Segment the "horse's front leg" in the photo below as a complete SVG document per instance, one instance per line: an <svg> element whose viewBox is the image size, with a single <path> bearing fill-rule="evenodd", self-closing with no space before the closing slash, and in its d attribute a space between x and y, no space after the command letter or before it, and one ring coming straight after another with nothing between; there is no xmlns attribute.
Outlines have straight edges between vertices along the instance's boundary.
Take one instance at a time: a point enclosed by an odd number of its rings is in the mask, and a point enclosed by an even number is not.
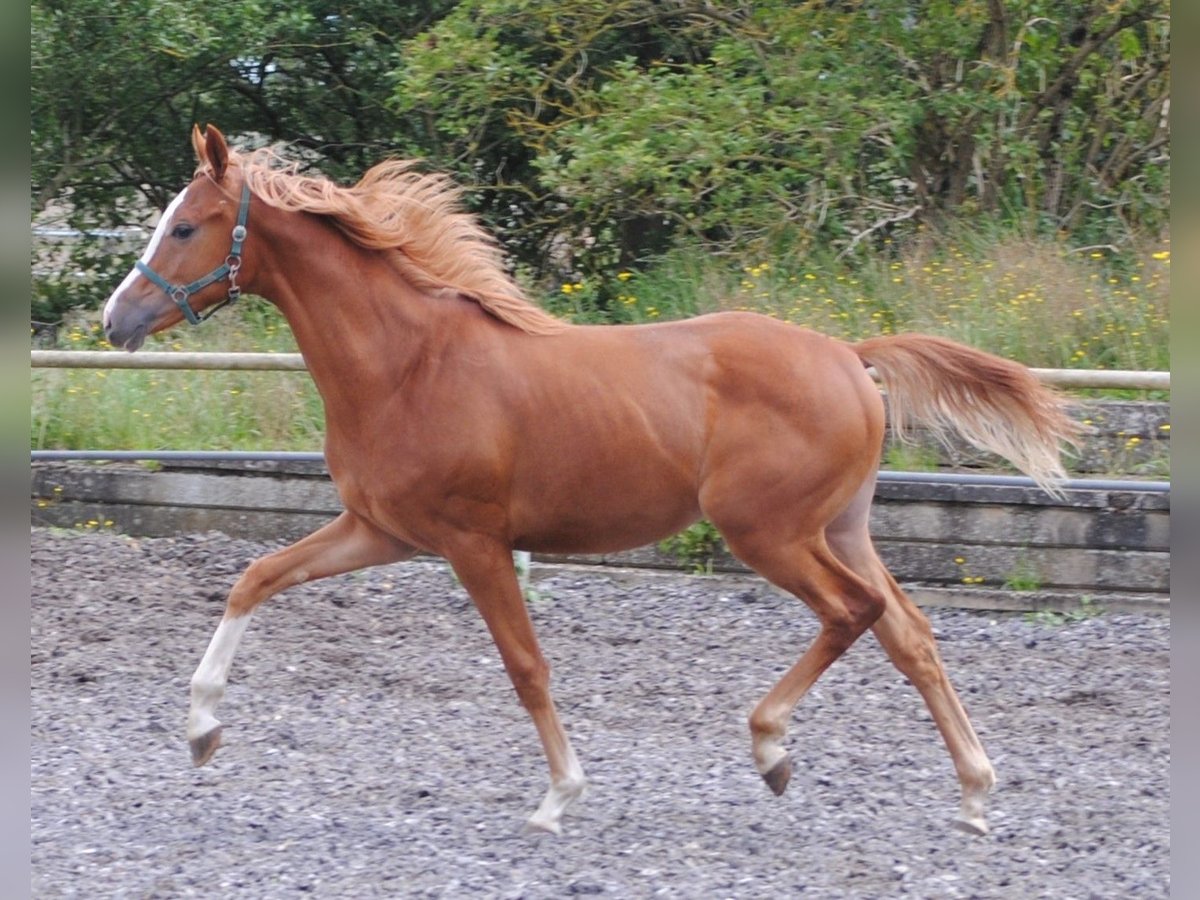
<svg viewBox="0 0 1200 900"><path fill-rule="evenodd" d="M256 605L287 587L370 566L404 560L414 555L413 548L384 533L352 513L344 511L338 518L295 544L253 562L235 584L228 598L225 613L191 682L191 703L187 725L187 732L194 764L199 766L208 762L220 745L221 726L215 715L215 709L224 695L229 669L239 643Z"/></svg>
<svg viewBox="0 0 1200 900"><path fill-rule="evenodd" d="M532 718L542 743L549 764L551 784L545 798L528 822L529 827L558 834L561 830L560 820L564 811L583 794L586 784L584 774L559 718L549 688L549 667L542 654L517 579L511 552L504 546L484 541L470 541L471 546L447 555L448 559L482 616L500 653L503 663L520 700Z"/></svg>

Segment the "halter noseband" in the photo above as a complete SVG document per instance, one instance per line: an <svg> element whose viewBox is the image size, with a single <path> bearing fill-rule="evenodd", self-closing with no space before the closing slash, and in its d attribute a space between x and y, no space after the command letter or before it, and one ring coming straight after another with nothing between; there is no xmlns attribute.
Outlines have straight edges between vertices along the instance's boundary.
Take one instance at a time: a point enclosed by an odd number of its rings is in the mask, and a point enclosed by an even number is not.
<svg viewBox="0 0 1200 900"><path fill-rule="evenodd" d="M243 183L237 222L231 233L232 241L231 249L223 264L206 275L186 285L173 285L140 260L135 263L137 269L171 298L191 325L197 325L209 318L219 309L237 300L242 292L236 281L242 262L242 245L247 235L246 225L251 196L248 184ZM227 278L229 282L226 299L211 308L203 316L197 316L188 302L190 296L210 285Z"/></svg>

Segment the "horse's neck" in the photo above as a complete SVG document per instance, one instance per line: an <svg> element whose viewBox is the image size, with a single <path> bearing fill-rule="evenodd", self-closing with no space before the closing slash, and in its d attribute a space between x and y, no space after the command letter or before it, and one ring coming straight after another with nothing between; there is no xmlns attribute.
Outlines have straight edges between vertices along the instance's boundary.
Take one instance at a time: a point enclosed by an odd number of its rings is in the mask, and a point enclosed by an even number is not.
<svg viewBox="0 0 1200 900"><path fill-rule="evenodd" d="M355 406L374 394L373 388L398 384L420 360L438 331L430 313L434 300L403 281L383 254L357 247L329 225L309 216L278 214L292 220L271 231L270 240L275 259L252 289L275 304L287 320L326 405Z"/></svg>

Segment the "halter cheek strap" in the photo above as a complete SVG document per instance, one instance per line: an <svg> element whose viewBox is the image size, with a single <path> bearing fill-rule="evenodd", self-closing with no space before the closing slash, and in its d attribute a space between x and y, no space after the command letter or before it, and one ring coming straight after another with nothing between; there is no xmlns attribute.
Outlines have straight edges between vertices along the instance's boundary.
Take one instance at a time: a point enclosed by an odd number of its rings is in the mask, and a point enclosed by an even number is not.
<svg viewBox="0 0 1200 900"><path fill-rule="evenodd" d="M236 280L242 264L242 245L247 236L246 225L251 196L248 184L243 183L237 221L231 235L232 239L231 248L223 264L197 280L184 285L171 284L140 259L135 264L136 268L174 301L190 324L197 325L210 317L219 309L237 300L242 292ZM206 287L228 278L227 298L209 309L201 316L197 316L188 302L190 297Z"/></svg>

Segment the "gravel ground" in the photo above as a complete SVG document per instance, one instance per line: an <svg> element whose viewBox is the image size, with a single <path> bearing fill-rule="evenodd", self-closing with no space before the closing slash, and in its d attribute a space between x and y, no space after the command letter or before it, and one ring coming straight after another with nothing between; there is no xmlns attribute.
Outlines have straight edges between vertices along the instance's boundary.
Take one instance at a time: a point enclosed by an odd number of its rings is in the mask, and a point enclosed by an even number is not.
<svg viewBox="0 0 1200 900"><path fill-rule="evenodd" d="M217 623L228 587L248 562L270 548L216 534L153 539L32 529L32 890L34 897L294 897L681 897L1164 897L1169 895L1169 619L1113 613L1070 623L943 609L930 610L946 662L998 772L987 838L971 838L948 827L959 796L950 761L917 695L868 636L831 668L799 707L789 736L796 771L787 795L775 799L753 770L744 718L753 704L813 637L816 621L798 602L746 581L664 575L631 585L602 572L544 572L532 610L554 672L555 695L592 786L559 838L521 831L547 785L541 750L470 601L442 564L421 561L294 588L262 608L241 647L222 712L225 745L208 768L192 769L183 735L189 679Z"/></svg>

